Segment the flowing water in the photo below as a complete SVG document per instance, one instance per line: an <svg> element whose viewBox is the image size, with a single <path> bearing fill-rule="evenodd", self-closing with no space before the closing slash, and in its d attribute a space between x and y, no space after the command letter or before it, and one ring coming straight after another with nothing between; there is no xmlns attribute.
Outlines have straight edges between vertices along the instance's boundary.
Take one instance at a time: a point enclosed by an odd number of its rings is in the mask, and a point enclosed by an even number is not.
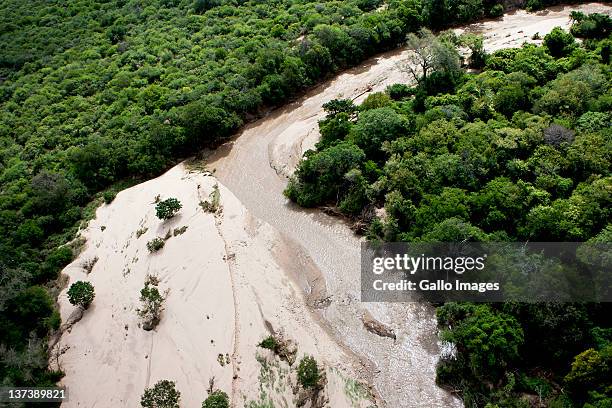
<svg viewBox="0 0 612 408"><path fill-rule="evenodd" d="M369 380L388 407L462 407L461 401L435 385L435 366L440 353L433 307L420 304L360 303L360 238L340 219L326 215L317 210L306 210L291 204L282 194L290 174L305 151L313 147L318 137L317 123L324 115L322 105L333 98L350 98L359 102L371 92L383 91L390 84L410 81L409 76L401 70L401 64L408 54L404 49L377 56L313 89L300 99L247 126L240 134L213 153L208 160L208 169L214 169L216 177L241 201L252 214L277 229L292 247L298 248L294 261L305 268L313 263L324 280L304 287L307 292L317 285L320 296L324 297L317 310L338 342L353 353L361 364L362 377ZM597 2L576 6L560 6L533 14L517 10L499 19L470 25L457 30L484 34L486 50L518 46L538 32L542 36L556 26L569 26L569 12L574 11L611 13L612 7ZM365 330L362 319L364 313L393 329L397 339L380 337Z"/></svg>

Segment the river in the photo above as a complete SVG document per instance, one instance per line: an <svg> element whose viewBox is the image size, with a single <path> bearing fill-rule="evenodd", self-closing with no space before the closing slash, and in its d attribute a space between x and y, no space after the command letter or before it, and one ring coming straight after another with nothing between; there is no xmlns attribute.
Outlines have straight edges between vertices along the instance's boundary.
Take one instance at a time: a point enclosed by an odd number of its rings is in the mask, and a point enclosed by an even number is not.
<svg viewBox="0 0 612 408"><path fill-rule="evenodd" d="M270 224L297 250L294 261L305 270L314 264L324 281L308 282L303 285L307 293L317 286L318 296L327 300L315 308L338 342L351 351L361 365L362 377L370 381L378 395L392 408L417 407L461 407L461 400L435 385L435 367L441 353L433 307L420 304L360 303L360 238L340 219L326 215L317 210L302 209L289 202L283 195L288 177L305 151L313 147L318 137L317 123L324 115L321 105L334 98L364 99L370 92L382 91L390 84L409 81L409 76L399 69L408 52L402 49L377 56L311 90L300 99L272 112L264 118L246 126L241 133L213 153L207 160L207 166L215 175L243 204L254 216ZM521 10L512 12L499 19L469 25L456 30L484 34L487 51L519 45L537 33L543 36L555 26L569 27L569 12L574 11L611 13L612 7L598 2L573 6L560 6L536 13L528 13ZM398 339L380 337L365 330L362 319L364 313L393 329Z"/></svg>

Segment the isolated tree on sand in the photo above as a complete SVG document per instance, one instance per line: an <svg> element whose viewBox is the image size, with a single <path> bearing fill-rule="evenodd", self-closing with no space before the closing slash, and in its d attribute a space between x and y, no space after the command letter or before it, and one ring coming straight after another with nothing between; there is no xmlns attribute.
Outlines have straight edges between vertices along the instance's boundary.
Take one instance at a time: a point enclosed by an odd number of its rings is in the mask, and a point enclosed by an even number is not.
<svg viewBox="0 0 612 408"><path fill-rule="evenodd" d="M156 206L156 214L158 218L162 220L166 220L171 218L175 216L178 211L182 208L182 205L178 199L174 198L169 198L159 202Z"/></svg>
<svg viewBox="0 0 612 408"><path fill-rule="evenodd" d="M157 278L149 275L145 281L145 285L140 293L141 308L137 309L138 315L142 318L144 330L149 331L155 328L159 324L164 307L162 306L165 299L165 293L163 296L157 287L159 283Z"/></svg>
<svg viewBox="0 0 612 408"><path fill-rule="evenodd" d="M152 388L147 388L141 398L141 406L145 408L179 408L180 392L176 389L174 381L162 380L155 384Z"/></svg>
<svg viewBox="0 0 612 408"><path fill-rule="evenodd" d="M94 286L91 283L82 281L77 281L71 285L68 291L68 297L71 304L82 307L83 309L87 309L92 302L95 296Z"/></svg>
<svg viewBox="0 0 612 408"><path fill-rule="evenodd" d="M452 45L444 43L437 38L430 30L424 28L420 30L418 35L411 33L406 38L406 48L411 51L408 56L405 63L403 63L401 69L409 73L417 83L424 82L431 72L442 70L445 71L451 71L459 69L459 58L456 50Z"/></svg>

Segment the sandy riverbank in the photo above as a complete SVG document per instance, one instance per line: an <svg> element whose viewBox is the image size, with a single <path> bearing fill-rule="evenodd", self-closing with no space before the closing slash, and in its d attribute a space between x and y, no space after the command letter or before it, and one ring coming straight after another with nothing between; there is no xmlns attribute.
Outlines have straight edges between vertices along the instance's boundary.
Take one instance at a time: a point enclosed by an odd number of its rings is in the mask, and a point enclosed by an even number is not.
<svg viewBox="0 0 612 408"><path fill-rule="evenodd" d="M271 227L253 218L227 189L220 185L222 213L216 216L203 211L199 203L207 198L217 180L200 172L188 172L182 164L160 177L121 192L111 204L101 206L83 234L87 241L86 248L74 262L65 269L70 281L87 280L95 286L96 298L81 320L63 335L54 350L61 353L56 361L67 374L61 383L69 388L69 400L63 407L138 407L143 389L162 379L175 380L181 395L182 407L198 407L205 398L210 379L214 378L214 386L227 392L237 407L246 406L249 401L271 400L279 406L293 406L295 377L287 364L268 351L257 347L258 343L272 332L282 332L286 338L296 342L298 359L305 354L313 355L328 368L327 396L335 408L371 405L359 398L347 396L347 390L359 390L351 380L353 370L346 355L320 327L307 309L300 286L279 266L288 258L300 255L290 253ZM136 310L140 305L139 294L147 274L159 277L161 290L169 290L160 325L153 331L142 330ZM156 218L153 202L158 194L162 198L177 197L184 207L173 219L163 222ZM171 236L159 252L150 254L145 243L155 237L165 237L169 230ZM65 291L59 297L62 318L65 323L76 308L68 303ZM83 266L86 262L98 257L89 274ZM174 237L173 231L185 226L188 230Z"/></svg>

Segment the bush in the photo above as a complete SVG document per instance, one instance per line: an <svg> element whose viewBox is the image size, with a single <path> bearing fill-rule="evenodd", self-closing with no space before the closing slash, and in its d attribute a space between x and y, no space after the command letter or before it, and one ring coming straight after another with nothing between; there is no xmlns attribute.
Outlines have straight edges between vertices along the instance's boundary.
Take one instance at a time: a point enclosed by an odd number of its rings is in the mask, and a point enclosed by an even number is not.
<svg viewBox="0 0 612 408"><path fill-rule="evenodd" d="M571 32L574 36L584 38L606 38L612 30L612 17L605 14L597 13L592 13L587 16L582 13L577 12L572 14L572 19L575 21L571 28Z"/></svg>
<svg viewBox="0 0 612 408"><path fill-rule="evenodd" d="M279 344L275 337L273 336L268 336L258 344L259 347L267 349L274 351L276 351L279 345Z"/></svg>
<svg viewBox="0 0 612 408"><path fill-rule="evenodd" d="M156 252L163 248L165 244L165 242L162 238L158 237L157 237L152 240L148 242L147 243L147 248L151 253Z"/></svg>
<svg viewBox="0 0 612 408"><path fill-rule="evenodd" d="M318 384L320 377L319 369L316 360L311 356L305 356L300 362L298 368L298 380L301 385L305 388L313 388Z"/></svg>
<svg viewBox="0 0 612 408"><path fill-rule="evenodd" d="M605 393L606 381L609 385L609 380L612 375L612 344L601 350L589 349L581 353L574 358L570 371L565 378L566 383L571 392L583 399L590 391L595 390L599 392Z"/></svg>
<svg viewBox="0 0 612 408"><path fill-rule="evenodd" d="M393 101L388 94L382 92L372 93L372 94L368 95L361 105L359 110L364 111L373 109L382 108L391 105Z"/></svg>
<svg viewBox="0 0 612 408"><path fill-rule="evenodd" d="M114 191L111 190L109 191L104 192L103 197L104 201L106 204L110 204L116 197L117 193Z"/></svg>
<svg viewBox="0 0 612 408"><path fill-rule="evenodd" d="M576 125L577 130L581 132L588 133L594 133L612 127L612 117L609 113L599 112L586 112L577 120Z"/></svg>
<svg viewBox="0 0 612 408"><path fill-rule="evenodd" d="M175 198L169 198L159 202L156 206L156 214L158 218L162 220L166 220L171 218L175 216L178 211L182 208L182 206L179 200Z"/></svg>
<svg viewBox="0 0 612 408"><path fill-rule="evenodd" d="M495 4L489 11L489 16L492 17L501 17L504 13L504 8L502 4Z"/></svg>
<svg viewBox="0 0 612 408"><path fill-rule="evenodd" d="M95 293L93 285L90 282L78 281L71 285L68 291L68 297L71 304L82 307L83 309L87 309L93 301L95 296Z"/></svg>
<svg viewBox="0 0 612 408"><path fill-rule="evenodd" d="M137 309L137 314L143 319L143 329L149 331L155 328L159 324L163 310L163 302L165 301L165 297L160 293L158 287L157 289L158 281L156 277L148 276L145 282L145 285L140 293L141 308Z"/></svg>
<svg viewBox="0 0 612 408"><path fill-rule="evenodd" d="M524 341L524 332L518 321L514 317L507 314L495 311L487 305L470 305L463 309L458 309L455 304L449 303L437 309L437 314L440 325L449 328L442 331L441 337L445 341L454 343L462 355L454 364L463 365L463 371L470 372L478 380L498 380L502 378L507 367L519 358L519 350Z"/></svg>
<svg viewBox="0 0 612 408"><path fill-rule="evenodd" d="M400 100L414 95L415 91L415 88L412 88L405 84L398 84L400 83L391 85L386 88L386 92L392 99L396 100Z"/></svg>
<svg viewBox="0 0 612 408"><path fill-rule="evenodd" d="M162 380L155 384L152 388L147 388L141 398L141 406L145 408L179 408L180 392L176 389L174 381Z"/></svg>
<svg viewBox="0 0 612 408"><path fill-rule="evenodd" d="M353 144L346 142L342 142L323 151L312 155L306 160L302 161L295 173L296 176L291 178L285 192L286 196L300 205L310 207L326 203L337 198L341 189L345 183L344 176L351 169L359 166L365 157L363 151Z"/></svg>
<svg viewBox="0 0 612 408"><path fill-rule="evenodd" d="M216 390L210 394L202 404L202 408L229 408L229 399L228 395L224 392L220 390Z"/></svg>
<svg viewBox="0 0 612 408"><path fill-rule="evenodd" d="M220 191L218 185L219 184L215 184L210 194L208 200L202 201L200 203L201 208L206 212L212 213L214 214L219 212L221 208L220 203Z"/></svg>
<svg viewBox="0 0 612 408"><path fill-rule="evenodd" d="M18 320L20 326L22 326L26 336L32 330L38 331L48 327L49 319L53 317L54 307L54 302L46 289L41 286L32 286L20 292L12 301L13 307L13 311Z"/></svg>
<svg viewBox="0 0 612 408"><path fill-rule="evenodd" d="M37 274L38 281L45 281L49 279L55 279L58 275L59 270L66 266L72 261L73 253L71 249L67 246L63 246L53 250L47 257L41 266Z"/></svg>

